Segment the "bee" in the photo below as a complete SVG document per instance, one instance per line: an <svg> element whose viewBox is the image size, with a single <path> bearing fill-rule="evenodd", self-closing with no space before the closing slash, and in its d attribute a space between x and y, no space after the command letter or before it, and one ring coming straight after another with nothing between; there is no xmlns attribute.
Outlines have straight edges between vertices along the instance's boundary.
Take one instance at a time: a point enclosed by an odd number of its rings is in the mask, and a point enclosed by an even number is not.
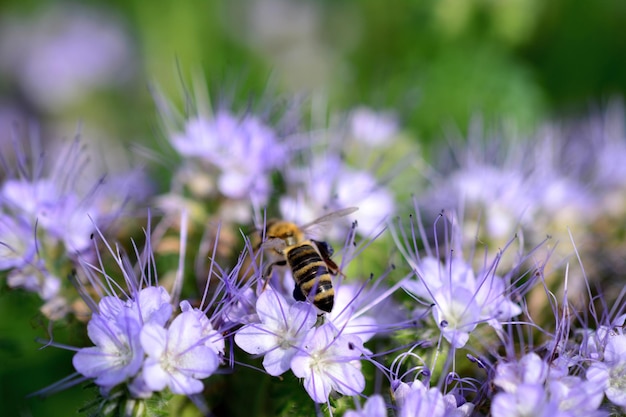
<svg viewBox="0 0 626 417"><path fill-rule="evenodd" d="M309 228L350 214L357 210L355 206L330 213L302 226L298 226L292 222L281 220L268 220L265 230L265 241L261 245L270 255L273 261L269 263L264 273L264 277L268 279L274 266L288 266L292 273L295 283L293 294L294 299L298 301L310 301L319 309L325 312L330 312L334 304L334 291L331 276L339 274L339 267L330 259L334 251L329 243L306 238L305 232Z"/></svg>

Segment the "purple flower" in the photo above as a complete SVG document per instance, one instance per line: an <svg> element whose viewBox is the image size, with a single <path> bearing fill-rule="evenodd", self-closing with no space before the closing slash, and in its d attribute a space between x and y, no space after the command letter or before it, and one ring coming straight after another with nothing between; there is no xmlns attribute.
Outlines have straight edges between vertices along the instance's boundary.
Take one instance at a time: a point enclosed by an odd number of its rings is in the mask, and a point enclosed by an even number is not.
<svg viewBox="0 0 626 417"><path fill-rule="evenodd" d="M622 334L608 334L602 362L593 363L587 371L587 378L595 382L596 386L600 386L610 401L619 406L626 407L626 376L626 335Z"/></svg>
<svg viewBox="0 0 626 417"><path fill-rule="evenodd" d="M556 404L548 400L547 393L543 385L537 384L521 384L513 393L503 392L496 394L491 403L491 412L494 417L524 417L528 416L545 417L566 417L568 414L561 412Z"/></svg>
<svg viewBox="0 0 626 417"><path fill-rule="evenodd" d="M461 405L457 405L457 401L453 394L449 394L443 395L438 388L434 387L428 388L419 380L415 380L409 384L400 382L394 391L394 395L399 411L399 417L418 417L422 416L437 417L469 417L472 413L475 406L471 403L466 402Z"/></svg>
<svg viewBox="0 0 626 417"><path fill-rule="evenodd" d="M98 314L93 315L88 325L88 332L90 340L97 346L80 349L73 357L73 365L78 372L89 378L95 378L95 383L106 389L110 388L135 376L140 369L144 358L144 352L138 338L142 327L132 312L127 311L121 311L113 318L104 317Z"/></svg>
<svg viewBox="0 0 626 417"><path fill-rule="evenodd" d="M432 310L434 319L444 338L456 348L461 348L468 342L470 334L480 322L486 322L497 330L501 330L501 324L522 312L521 308L509 299L512 286L506 284L506 280L496 274L504 251L495 256L491 261L485 259L483 268L476 274L469 262L461 258L463 252L460 232L462 228L456 221L455 216L449 216L453 224L448 224L450 236L445 236L445 245L438 242L434 252L427 246L425 256L413 252L417 246L405 236L403 243L397 230L391 230L399 249L415 273L415 279L405 279L402 284L407 291L416 296L419 301L425 304L433 304ZM420 222L419 228L422 232L422 239L428 242ZM445 222L447 218L441 217L435 224L440 221ZM445 256L443 264L437 257Z"/></svg>
<svg viewBox="0 0 626 417"><path fill-rule="evenodd" d="M147 387L154 391L160 391L167 387L175 394L184 394L189 395L201 392L204 386L200 380L208 377L214 373L219 364L219 359L215 349L206 344L207 338L204 334L204 325L197 315L191 309L181 313L175 318L167 329L161 325L153 322L143 326L140 337L141 344L148 356L143 367L143 378Z"/></svg>
<svg viewBox="0 0 626 417"><path fill-rule="evenodd" d="M362 392L365 387L365 380L361 370L360 359L364 350L361 339L352 335L337 335L332 325L325 324L309 332L301 346L301 350L292 358L291 369L296 376L304 379L304 387L308 394L315 402L322 403L327 402L330 394L333 390L345 395L357 395Z"/></svg>
<svg viewBox="0 0 626 417"><path fill-rule="evenodd" d="M378 112L368 108L361 107L352 111L349 122L351 134L358 142L374 147L389 145L393 142L394 137L398 132L398 123L393 114Z"/></svg>
<svg viewBox="0 0 626 417"><path fill-rule="evenodd" d="M256 304L256 308L260 323L249 324L240 329L235 336L235 341L240 348L251 354L264 355L263 366L269 375L278 376L290 369L292 359L300 349L304 338L315 323L317 318L315 308L309 303L299 302L289 305L280 294L268 288L259 297Z"/></svg>
<svg viewBox="0 0 626 417"><path fill-rule="evenodd" d="M548 365L534 352L525 355L517 362L499 363L496 368L496 374L493 383L507 392L514 392L522 384L540 385L544 383L548 376Z"/></svg>
<svg viewBox="0 0 626 417"><path fill-rule="evenodd" d="M348 207L360 207L356 217L359 223L359 231L364 235L371 235L382 228L387 218L392 214L395 209L394 197L390 191L378 184L374 176L368 171L351 168L337 155L330 154L322 156L312 155L307 160L308 165L303 167L297 166L291 167L286 170L285 177L287 181L288 194L280 198L280 210L284 218L289 218L299 224L303 224L331 211ZM325 231L329 237L339 237L335 230Z"/></svg>
<svg viewBox="0 0 626 417"><path fill-rule="evenodd" d="M345 413L343 417L386 417L387 415L386 405L382 396L378 394L375 394L368 398L363 408L358 411L350 410Z"/></svg>
<svg viewBox="0 0 626 417"><path fill-rule="evenodd" d="M269 174L283 163L287 155L285 146L279 142L274 131L260 121L257 117L250 115L237 118L225 110L221 110L212 117L198 116L186 121L184 132L171 133L171 143L180 154L186 157L197 158L217 170L217 187L220 193L231 199L251 198L255 201L265 203L271 191Z"/></svg>

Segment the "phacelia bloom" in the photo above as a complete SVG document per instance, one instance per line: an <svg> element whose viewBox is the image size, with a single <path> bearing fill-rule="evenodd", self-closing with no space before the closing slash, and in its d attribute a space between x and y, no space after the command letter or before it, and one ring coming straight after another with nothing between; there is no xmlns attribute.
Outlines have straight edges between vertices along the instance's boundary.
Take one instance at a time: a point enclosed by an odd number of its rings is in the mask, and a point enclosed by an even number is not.
<svg viewBox="0 0 626 417"><path fill-rule="evenodd" d="M237 117L224 110L220 110L212 117L198 116L187 120L183 132L172 133L170 140L175 149L184 157L195 158L211 167L217 171L216 187L221 194L232 199L250 198L261 204L265 203L271 192L270 174L286 161L287 151L285 145L280 142L272 128L262 123L260 119L252 115Z"/></svg>
<svg viewBox="0 0 626 417"><path fill-rule="evenodd" d="M142 325L137 319L135 314L128 307L124 307L116 314L110 317L94 314L88 324L88 336L95 346L80 349L74 356L73 365L78 372L89 378L94 378L94 382L105 390L109 390L115 386L132 378L139 372L144 360L144 352L139 340Z"/></svg>
<svg viewBox="0 0 626 417"><path fill-rule="evenodd" d="M415 380L409 384L400 382L394 391L394 397L399 410L399 416L406 417L418 417L422 416L439 417L468 417L472 414L474 407L472 403L457 404L457 400L454 395L450 394L443 395L438 388L434 387L428 388L419 380Z"/></svg>
<svg viewBox="0 0 626 417"><path fill-rule="evenodd" d="M604 412L598 410L603 398L603 386L599 377L589 378L593 373L587 372L588 380L573 374L571 370L550 366L534 352L524 355L518 362L501 362L496 366L493 384L503 390L494 396L492 403L492 411L493 415L512 416L539 415L554 415L573 416L604 416Z"/></svg>
<svg viewBox="0 0 626 417"><path fill-rule="evenodd" d="M396 288L385 288L381 285L373 289L364 287L356 284L343 282L334 286L335 292L333 309L328 316L328 321L331 323L345 335L354 335L359 337L364 344L376 335L389 333L394 324L401 322L404 315L402 308L393 301L392 295ZM377 284L384 280L385 276L382 276Z"/></svg>
<svg viewBox="0 0 626 417"><path fill-rule="evenodd" d="M140 337L142 347L148 356L143 366L143 378L147 387L154 391L160 391L167 387L175 394L191 395L202 391L204 386L200 380L208 377L214 373L218 367L220 362L216 348L208 344L214 335L210 330L207 334L205 325L200 317L187 307L187 310L179 314L167 328L157 323L149 323L143 326Z"/></svg>
<svg viewBox="0 0 626 417"><path fill-rule="evenodd" d="M352 111L349 122L351 135L359 142L372 146L389 146L393 141L394 137L398 131L398 123L395 117L389 113L376 112L370 108L361 107Z"/></svg>
<svg viewBox="0 0 626 417"><path fill-rule="evenodd" d="M387 411L385 403L383 398L380 394L375 394L368 398L363 408L357 411L353 410L348 411L343 415L346 417L387 417Z"/></svg>
<svg viewBox="0 0 626 417"><path fill-rule="evenodd" d="M330 394L333 390L345 395L357 395L362 392L365 387L365 380L361 369L360 360L364 351L361 339L353 335L338 335L333 325L325 324L310 331L300 346L301 350L292 358L291 369L296 376L304 379L304 387L311 398L318 403L327 402Z"/></svg>
<svg viewBox="0 0 626 417"><path fill-rule="evenodd" d="M428 302L434 303L433 312L434 319L440 326L443 335L455 348L463 347L467 342L470 334L479 322L487 322L496 328L500 321L505 321L521 313L521 308L507 298L503 279L495 275L493 269L487 269L477 277L469 266L459 259L451 259L449 265L443 265L436 259L429 257L421 258L416 268L417 280L406 280L403 285L406 290Z"/></svg>
<svg viewBox="0 0 626 417"><path fill-rule="evenodd" d="M543 385L535 384L522 384L514 392L510 393L505 392L497 394L492 400L491 407L491 412L494 417L524 417L528 416L547 417L557 416L564 417L568 414L560 413L556 404L548 400L547 393Z"/></svg>
<svg viewBox="0 0 626 417"><path fill-rule="evenodd" d="M278 376L290 369L292 359L300 349L304 338L317 320L316 310L311 303L297 302L289 305L282 295L268 288L259 297L256 304L256 309L260 322L246 325L235 334L235 341L238 346L248 353L258 355L264 355L263 365L268 374Z"/></svg>
<svg viewBox="0 0 626 417"><path fill-rule="evenodd" d="M587 372L587 377L591 380L595 381L604 391L608 399L615 404L626 408L626 335L622 334L608 334L606 340L606 344L602 362L596 362L591 365Z"/></svg>
<svg viewBox="0 0 626 417"><path fill-rule="evenodd" d="M311 155L306 158L308 165L291 167L286 170L285 175L288 191L279 201L281 214L285 218L291 219L298 224L304 224L335 210L351 207L358 207L359 211L356 216L359 224L359 232L364 235L372 235L383 228L386 220L394 211L395 207L394 198L391 192L377 182L374 176L369 172L349 167L338 155L329 154L323 156ZM336 231L332 228L325 233L332 237L338 237Z"/></svg>
<svg viewBox="0 0 626 417"><path fill-rule="evenodd" d="M399 248L415 274L415 279L405 279L402 285L404 289L415 296L421 303L432 306L433 316L444 338L456 348L463 347L468 342L470 334L479 323L486 322L497 330L501 329L501 323L511 319L522 312L521 307L510 300L511 285L503 278L497 275L503 251L497 254L492 261L485 260L482 268L476 273L470 263L462 259L463 249L461 245L462 239L459 235L461 228L452 216L452 223L443 225L450 236L444 236L445 243L441 243L437 240L434 250L426 245L424 257L415 252L418 246L403 234L403 243L396 231L392 231ZM421 238L428 244L428 240L420 222L419 228L422 234ZM436 229L439 221L446 222L445 218L441 217L435 223ZM445 257L443 263L439 260L441 256Z"/></svg>
<svg viewBox="0 0 626 417"><path fill-rule="evenodd" d="M79 256L92 259L94 255L92 237L98 228L106 228L118 217L130 199L131 180L116 182L112 188L103 173L86 172L93 164L85 163L94 155L77 139L63 145L60 149L46 148L31 167L29 154L17 143L13 146L16 155L7 155L3 166L7 168L6 179L0 185L0 248L7 255L0 264L0 270L9 268L9 285L37 292L50 304L61 303L63 289L59 275L63 275L77 266ZM136 182L132 186L136 196L141 194ZM64 314L60 310L49 315L53 317ZM15 167L8 161L11 156L15 158ZM32 147L42 146L35 138ZM112 176L108 179L115 181L118 177ZM124 176L130 173L119 173Z"/></svg>

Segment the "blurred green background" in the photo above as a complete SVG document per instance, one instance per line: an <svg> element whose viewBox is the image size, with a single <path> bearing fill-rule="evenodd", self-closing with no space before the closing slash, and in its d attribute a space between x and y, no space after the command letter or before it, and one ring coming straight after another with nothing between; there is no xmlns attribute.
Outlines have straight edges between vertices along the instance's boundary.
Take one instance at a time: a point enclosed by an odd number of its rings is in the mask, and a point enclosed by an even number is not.
<svg viewBox="0 0 626 417"><path fill-rule="evenodd" d="M436 144L450 126L463 132L474 117L481 116L486 125L503 122L529 133L538 123L556 117L579 117L626 93L626 3L622 0L451 0L397 1L365 0L151 1L133 0L65 2L18 0L0 1L0 143L5 143L15 122L37 119L50 138L71 137L79 123L86 139L158 147L158 122L150 90L157 87L176 100L181 100L181 80L188 82L192 73L204 74L213 100L240 108L302 96L323 104L330 112L343 111L362 105L395 112L408 131L425 144ZM71 352L50 348L40 352L34 338L47 336L47 324L38 319L36 297L2 287L0 294L0 402L3 416L41 416L72 415L90 396L78 387L44 400L24 396L71 373ZM55 338L78 347L87 344L83 334L72 335L72 323L56 323Z"/></svg>

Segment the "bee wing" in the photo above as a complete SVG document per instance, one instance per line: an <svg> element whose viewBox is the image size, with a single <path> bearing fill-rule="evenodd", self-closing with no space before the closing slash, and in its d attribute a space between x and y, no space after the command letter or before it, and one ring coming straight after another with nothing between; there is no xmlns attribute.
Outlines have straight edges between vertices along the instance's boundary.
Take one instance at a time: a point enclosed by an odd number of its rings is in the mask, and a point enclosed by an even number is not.
<svg viewBox="0 0 626 417"><path fill-rule="evenodd" d="M310 228L323 224L338 218L346 216L358 210L358 207L351 207L342 209L329 213L310 222L300 227L304 231L309 231Z"/></svg>

